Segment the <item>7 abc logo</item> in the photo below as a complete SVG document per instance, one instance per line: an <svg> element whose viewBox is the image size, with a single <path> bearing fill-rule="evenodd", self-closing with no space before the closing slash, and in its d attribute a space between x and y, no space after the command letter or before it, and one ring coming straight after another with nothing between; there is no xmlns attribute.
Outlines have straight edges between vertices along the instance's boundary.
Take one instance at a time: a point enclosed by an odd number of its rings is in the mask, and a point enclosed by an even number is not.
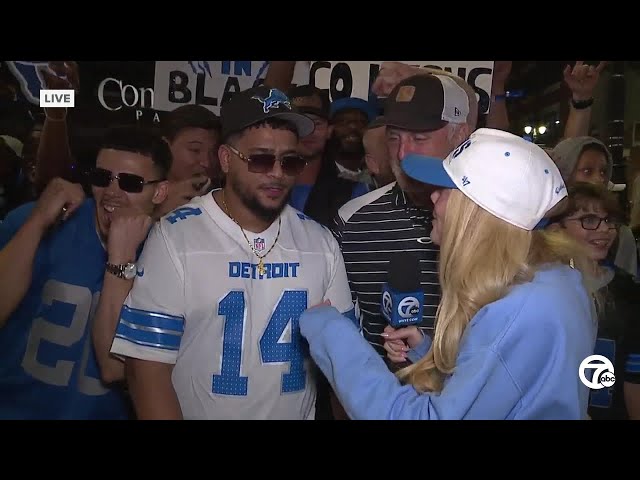
<svg viewBox="0 0 640 480"><path fill-rule="evenodd" d="M612 363L607 357L600 355L591 355L582 361L579 368L579 377L583 384L589 388L595 390L599 390L604 388L608 388L614 385L615 381L614 368ZM587 370L593 370L591 377L591 379L587 379L585 374Z"/></svg>
<svg viewBox="0 0 640 480"><path fill-rule="evenodd" d="M407 319L414 317L418 314L420 305L418 299L414 297L406 297L398 304L397 311L402 318Z"/></svg>

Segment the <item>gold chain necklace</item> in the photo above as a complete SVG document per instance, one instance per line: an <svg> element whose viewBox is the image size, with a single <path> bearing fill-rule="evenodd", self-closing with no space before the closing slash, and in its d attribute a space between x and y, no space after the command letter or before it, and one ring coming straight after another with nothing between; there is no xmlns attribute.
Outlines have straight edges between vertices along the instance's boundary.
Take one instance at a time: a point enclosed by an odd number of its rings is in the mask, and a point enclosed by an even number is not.
<svg viewBox="0 0 640 480"><path fill-rule="evenodd" d="M225 194L223 189L222 192L222 202L226 213L240 228L242 233L250 248L253 252L258 258L259 262L257 267L260 275L263 276L265 275L266 271L263 260L271 251L275 246L278 240L280 232L281 222L281 217L279 217L278 229L276 237L272 245L269 249L265 254L261 256L256 250L248 238L243 228L237 221L230 213L227 205L225 199Z"/></svg>

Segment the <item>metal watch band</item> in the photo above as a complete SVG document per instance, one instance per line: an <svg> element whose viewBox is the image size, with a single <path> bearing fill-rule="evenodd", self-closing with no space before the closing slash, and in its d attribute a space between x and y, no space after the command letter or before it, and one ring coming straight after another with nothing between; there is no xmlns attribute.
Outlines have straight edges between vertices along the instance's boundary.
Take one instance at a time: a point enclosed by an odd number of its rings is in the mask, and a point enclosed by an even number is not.
<svg viewBox="0 0 640 480"><path fill-rule="evenodd" d="M119 265L108 263L106 263L106 270L110 273L120 278L124 278L124 269L125 265Z"/></svg>

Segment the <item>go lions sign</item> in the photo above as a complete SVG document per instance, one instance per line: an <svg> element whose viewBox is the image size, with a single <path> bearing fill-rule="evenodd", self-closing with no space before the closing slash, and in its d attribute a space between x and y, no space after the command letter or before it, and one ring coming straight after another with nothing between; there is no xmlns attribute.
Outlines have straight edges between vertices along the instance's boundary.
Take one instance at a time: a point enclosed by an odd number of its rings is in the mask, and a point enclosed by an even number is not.
<svg viewBox="0 0 640 480"><path fill-rule="evenodd" d="M179 62L156 62L154 86L155 97L154 106L155 110L170 111L184 104L196 104L204 106L219 115L221 106L234 94L263 82L269 65L269 61L183 61ZM375 98L371 92L371 87L379 71L382 61L314 61L310 62L297 62L292 83L296 85L311 84L328 91L332 100L347 97L370 99ZM403 61L402 63L422 67L429 67L444 70L464 78L476 91L481 113L488 113L490 103L494 61Z"/></svg>
<svg viewBox="0 0 640 480"><path fill-rule="evenodd" d="M135 109L135 114L136 120L140 120L145 115L153 114L153 122L160 122L159 117L157 112L147 112L144 110L149 110L154 108L154 89L149 87L138 87L128 84L117 78L110 77L102 80L98 86L97 97L100 104L104 109L111 111L119 111L122 109Z"/></svg>

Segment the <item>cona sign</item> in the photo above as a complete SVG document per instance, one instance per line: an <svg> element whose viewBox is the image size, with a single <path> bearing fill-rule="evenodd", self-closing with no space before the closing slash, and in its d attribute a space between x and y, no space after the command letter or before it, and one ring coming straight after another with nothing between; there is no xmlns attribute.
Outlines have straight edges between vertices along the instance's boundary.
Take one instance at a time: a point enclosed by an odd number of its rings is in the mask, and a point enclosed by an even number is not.
<svg viewBox="0 0 640 480"><path fill-rule="evenodd" d="M110 77L100 82L97 93L99 102L102 107L110 111L120 111L123 107L136 109L136 120L140 119L144 113L142 109L152 109L154 102L154 92L153 88L147 87L136 87L130 84L126 84L121 80ZM160 122L159 117L157 112L153 112L153 122ZM110 93L105 96L105 89Z"/></svg>

